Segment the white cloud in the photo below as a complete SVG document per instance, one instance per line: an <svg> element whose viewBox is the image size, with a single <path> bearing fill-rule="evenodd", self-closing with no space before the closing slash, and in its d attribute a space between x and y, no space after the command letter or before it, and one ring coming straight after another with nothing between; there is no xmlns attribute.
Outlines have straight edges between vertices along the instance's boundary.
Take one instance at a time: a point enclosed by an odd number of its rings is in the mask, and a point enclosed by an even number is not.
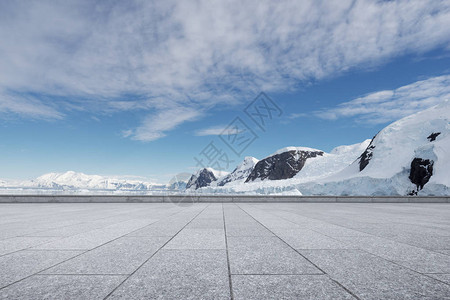
<svg viewBox="0 0 450 300"><path fill-rule="evenodd" d="M133 130L127 130L123 132L123 137L130 137L135 140L144 141L153 141L165 136L165 132L173 129L183 122L189 121L193 121L201 115L201 112L191 108L179 107L167 109L156 114L147 116L141 125L137 128Z"/></svg>
<svg viewBox="0 0 450 300"><path fill-rule="evenodd" d="M310 115L307 113L292 113L286 118L291 119L295 119L300 118L307 117Z"/></svg>
<svg viewBox="0 0 450 300"><path fill-rule="evenodd" d="M33 102L21 96L26 92L62 97L74 107L95 112L110 112L128 110L158 111L161 117L170 113L173 107L186 107L202 111L219 104L228 104L251 99L261 90L268 92L292 89L300 82L319 79L356 67L372 66L404 53L419 53L441 46L448 47L450 39L450 2L437 0L397 1L346 0L338 1L129 1L110 2L76 1L38 1L0 2L0 94L10 91L16 92L16 100L25 103ZM159 116L151 115L129 135L135 139L152 140L190 118L175 118L161 129L150 118ZM41 102L44 107L56 107L50 96ZM63 111L70 104L58 103L59 111Z"/></svg>
<svg viewBox="0 0 450 300"><path fill-rule="evenodd" d="M200 136L220 135L231 135L240 133L242 131L236 131L236 128L232 127L228 127L227 125L219 125L221 126L216 126L199 130L195 132L195 135Z"/></svg>
<svg viewBox="0 0 450 300"><path fill-rule="evenodd" d="M403 117L425 109L444 101L450 99L450 75L435 77L415 82L411 84L403 86L394 90L387 90L372 93L341 104L334 108L314 112L313 115L317 116L324 119L334 120L340 118L355 118L362 122L374 124L384 123L396 120Z"/></svg>
<svg viewBox="0 0 450 300"><path fill-rule="evenodd" d="M40 119L49 120L62 119L64 115L53 107L45 104L41 101L32 96L26 95L22 95L18 97L14 95L4 94L0 93L0 114L14 114L33 119Z"/></svg>

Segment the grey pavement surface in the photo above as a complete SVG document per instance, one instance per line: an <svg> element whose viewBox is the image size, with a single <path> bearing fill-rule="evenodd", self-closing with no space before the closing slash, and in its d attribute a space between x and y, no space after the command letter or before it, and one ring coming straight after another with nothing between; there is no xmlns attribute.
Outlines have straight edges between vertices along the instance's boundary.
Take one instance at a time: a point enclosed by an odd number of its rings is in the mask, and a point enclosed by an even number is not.
<svg viewBox="0 0 450 300"><path fill-rule="evenodd" d="M0 204L0 299L304 299L450 299L450 204L442 203L204 203L176 205L167 203L18 203L14 204Z"/></svg>

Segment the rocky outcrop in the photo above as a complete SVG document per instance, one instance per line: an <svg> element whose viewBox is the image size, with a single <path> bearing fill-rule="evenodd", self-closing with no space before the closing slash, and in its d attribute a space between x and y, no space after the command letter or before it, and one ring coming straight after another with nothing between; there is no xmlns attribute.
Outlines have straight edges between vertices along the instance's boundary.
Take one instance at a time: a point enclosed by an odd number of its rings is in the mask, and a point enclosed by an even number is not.
<svg viewBox="0 0 450 300"><path fill-rule="evenodd" d="M418 158L414 158L412 162L411 163L411 168L409 178L412 183L416 185L417 189L417 191L422 190L424 186L429 180L433 174L433 166L434 162L433 160Z"/></svg>
<svg viewBox="0 0 450 300"><path fill-rule="evenodd" d="M200 170L195 174L194 175L193 174L186 185L186 189L188 189L192 187L196 189L203 187L209 186L212 182L217 180L217 178L212 170L208 168L204 168Z"/></svg>
<svg viewBox="0 0 450 300"><path fill-rule="evenodd" d="M373 155L373 151L375 148L374 144L373 146L374 139L376 138L376 134L372 139L370 143L366 149L361 155L359 158L359 170L362 171L369 163Z"/></svg>
<svg viewBox="0 0 450 300"><path fill-rule="evenodd" d="M435 141L437 137L438 136L442 133L439 132L435 132L437 133L433 133L428 136L427 139L431 142Z"/></svg>
<svg viewBox="0 0 450 300"><path fill-rule="evenodd" d="M257 179L266 180L264 179L277 180L286 179L294 177L303 167L307 159L323 155L322 151L291 150L284 152L275 154L262 160L257 163L248 177L245 182L249 182Z"/></svg>

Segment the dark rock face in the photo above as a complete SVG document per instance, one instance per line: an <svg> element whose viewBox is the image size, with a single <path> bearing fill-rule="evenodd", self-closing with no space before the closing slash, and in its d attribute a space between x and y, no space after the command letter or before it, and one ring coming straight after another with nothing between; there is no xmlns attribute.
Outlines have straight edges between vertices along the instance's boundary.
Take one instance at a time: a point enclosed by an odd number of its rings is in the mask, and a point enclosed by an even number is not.
<svg viewBox="0 0 450 300"><path fill-rule="evenodd" d="M409 178L411 182L417 186L417 191L421 190L424 186L429 180L433 174L433 164L434 164L433 160L418 158L414 158L412 162L411 163L411 168Z"/></svg>
<svg viewBox="0 0 450 300"><path fill-rule="evenodd" d="M196 189L208 186L209 184L217 179L213 173L207 169L205 168L196 174L192 175L187 184L186 183L186 188L194 187Z"/></svg>
<svg viewBox="0 0 450 300"><path fill-rule="evenodd" d="M370 143L366 149L359 158L360 159L359 163L359 167L360 171L364 170L364 169L369 163L369 162L373 155L373 151L375 148L375 146L373 144L374 138L375 140L376 134L372 139Z"/></svg>
<svg viewBox="0 0 450 300"><path fill-rule="evenodd" d="M232 179L230 175L227 176L222 180L219 182L218 182L217 186L223 186L228 183L232 181Z"/></svg>
<svg viewBox="0 0 450 300"><path fill-rule="evenodd" d="M440 132L438 132L430 134L427 138L430 142L432 142L436 140L436 137L440 135Z"/></svg>
<svg viewBox="0 0 450 300"><path fill-rule="evenodd" d="M253 181L258 178L262 180L267 179L272 180L276 180L292 178L294 176L302 169L307 159L310 158L323 155L323 151L303 151L293 150L271 156L262 160L257 163L245 182Z"/></svg>

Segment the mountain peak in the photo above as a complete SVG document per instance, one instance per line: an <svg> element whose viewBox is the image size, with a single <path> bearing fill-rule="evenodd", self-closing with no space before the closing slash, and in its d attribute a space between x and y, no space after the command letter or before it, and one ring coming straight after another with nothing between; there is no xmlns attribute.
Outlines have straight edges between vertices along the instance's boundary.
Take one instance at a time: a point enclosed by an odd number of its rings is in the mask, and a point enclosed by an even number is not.
<svg viewBox="0 0 450 300"><path fill-rule="evenodd" d="M196 189L208 186L222 176L226 175L229 173L223 171L219 171L209 167L206 167L199 170L194 174L191 177L188 182L186 186L187 189L192 188Z"/></svg>

